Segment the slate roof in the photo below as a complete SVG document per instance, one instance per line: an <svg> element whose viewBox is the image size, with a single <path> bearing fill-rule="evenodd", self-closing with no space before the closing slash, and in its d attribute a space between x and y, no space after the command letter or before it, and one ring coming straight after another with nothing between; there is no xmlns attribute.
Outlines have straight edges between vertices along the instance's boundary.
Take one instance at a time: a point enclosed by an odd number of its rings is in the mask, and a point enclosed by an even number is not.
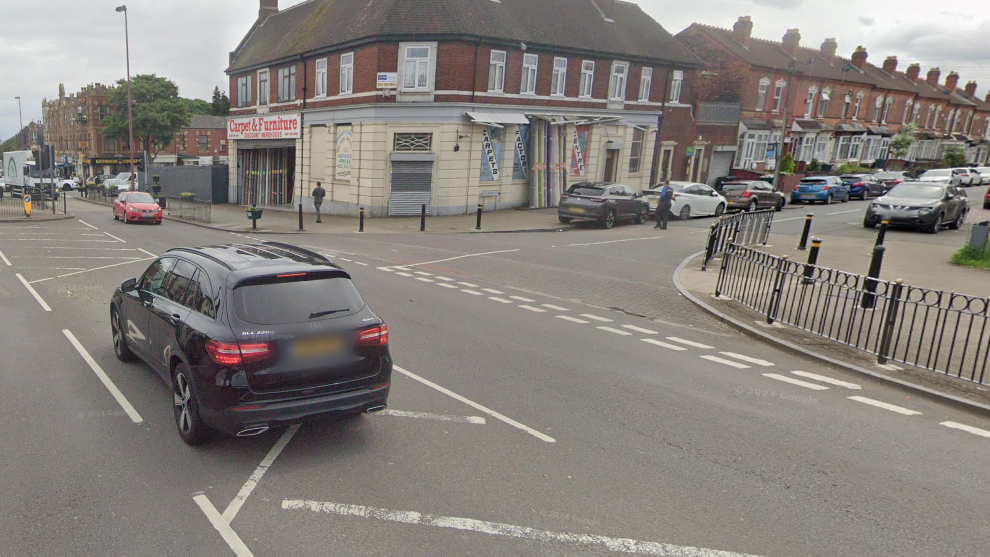
<svg viewBox="0 0 990 557"><path fill-rule="evenodd" d="M606 22L592 0L414 0L311 0L271 15L261 26L255 25L234 54L228 73L259 67L295 56L373 40L414 40L418 38L481 38L495 42L524 42L533 47L541 46L573 51L604 54L620 59L660 61L698 68L703 63L636 4L620 1L615 4L614 23Z"/></svg>
<svg viewBox="0 0 990 557"><path fill-rule="evenodd" d="M218 116L198 114L193 114L190 123L185 129L225 129L227 124L227 118L223 116Z"/></svg>

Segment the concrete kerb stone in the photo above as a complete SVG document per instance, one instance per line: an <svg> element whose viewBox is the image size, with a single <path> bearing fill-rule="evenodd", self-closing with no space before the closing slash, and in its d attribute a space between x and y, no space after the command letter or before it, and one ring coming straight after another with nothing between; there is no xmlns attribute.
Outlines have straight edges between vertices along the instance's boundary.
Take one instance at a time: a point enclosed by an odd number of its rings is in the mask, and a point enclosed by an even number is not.
<svg viewBox="0 0 990 557"><path fill-rule="evenodd" d="M46 215L35 215L29 218L25 217L0 217L0 224L9 224L13 225L24 224L28 224L40 222L48 222L72 219L76 218L75 214L63 215L54 215L48 214Z"/></svg>
<svg viewBox="0 0 990 557"><path fill-rule="evenodd" d="M678 265L673 274L673 281L679 293L697 306L717 319L735 328L748 336L775 346L796 355L809 358L824 364L840 368L865 376L893 387L943 403L965 411L973 412L990 417L990 406L942 392L906 381L874 372L859 366L823 355L783 339L776 338L728 315L707 304L687 290L681 282L680 277L684 269L694 260L705 253L702 251L689 256Z"/></svg>

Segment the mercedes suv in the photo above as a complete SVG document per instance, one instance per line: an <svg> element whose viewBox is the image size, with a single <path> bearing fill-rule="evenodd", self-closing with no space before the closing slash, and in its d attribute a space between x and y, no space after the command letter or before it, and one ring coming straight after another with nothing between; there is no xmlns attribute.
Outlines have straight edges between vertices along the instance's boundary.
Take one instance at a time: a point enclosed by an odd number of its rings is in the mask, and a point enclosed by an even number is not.
<svg viewBox="0 0 990 557"><path fill-rule="evenodd" d="M347 272L322 255L287 244L270 242L172 249L154 261L139 278L126 280L113 294L110 304L111 329L115 354L121 361L143 360L172 388L175 423L182 440L194 446L207 438L210 429L238 436L256 435L275 427L318 417L344 416L382 410L386 407L392 369L387 326L366 304Z"/></svg>

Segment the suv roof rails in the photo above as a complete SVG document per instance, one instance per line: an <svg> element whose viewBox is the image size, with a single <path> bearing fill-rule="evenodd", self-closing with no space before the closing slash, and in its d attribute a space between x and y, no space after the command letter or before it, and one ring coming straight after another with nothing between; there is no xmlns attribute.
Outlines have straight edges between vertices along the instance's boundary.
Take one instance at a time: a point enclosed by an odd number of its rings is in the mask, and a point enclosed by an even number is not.
<svg viewBox="0 0 990 557"><path fill-rule="evenodd" d="M274 241L262 242L262 245L268 245L295 252L301 253L322 261L335 265L332 260L325 256L316 252L287 243Z"/></svg>
<svg viewBox="0 0 990 557"><path fill-rule="evenodd" d="M188 252L205 258L215 262L223 266L227 269L232 271L234 268L231 264L211 254L201 251L197 248L179 247L168 249L168 252Z"/></svg>

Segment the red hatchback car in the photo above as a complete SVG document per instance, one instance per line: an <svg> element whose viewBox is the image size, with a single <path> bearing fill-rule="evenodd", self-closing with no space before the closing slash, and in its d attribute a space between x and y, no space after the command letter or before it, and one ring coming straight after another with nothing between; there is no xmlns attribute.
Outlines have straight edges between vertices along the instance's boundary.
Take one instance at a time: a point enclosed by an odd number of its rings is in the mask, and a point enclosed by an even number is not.
<svg viewBox="0 0 990 557"><path fill-rule="evenodd" d="M122 192L115 200L113 206L113 215L115 220L123 219L125 223L138 222L153 222L160 225L163 217L162 209L150 194L145 192Z"/></svg>

